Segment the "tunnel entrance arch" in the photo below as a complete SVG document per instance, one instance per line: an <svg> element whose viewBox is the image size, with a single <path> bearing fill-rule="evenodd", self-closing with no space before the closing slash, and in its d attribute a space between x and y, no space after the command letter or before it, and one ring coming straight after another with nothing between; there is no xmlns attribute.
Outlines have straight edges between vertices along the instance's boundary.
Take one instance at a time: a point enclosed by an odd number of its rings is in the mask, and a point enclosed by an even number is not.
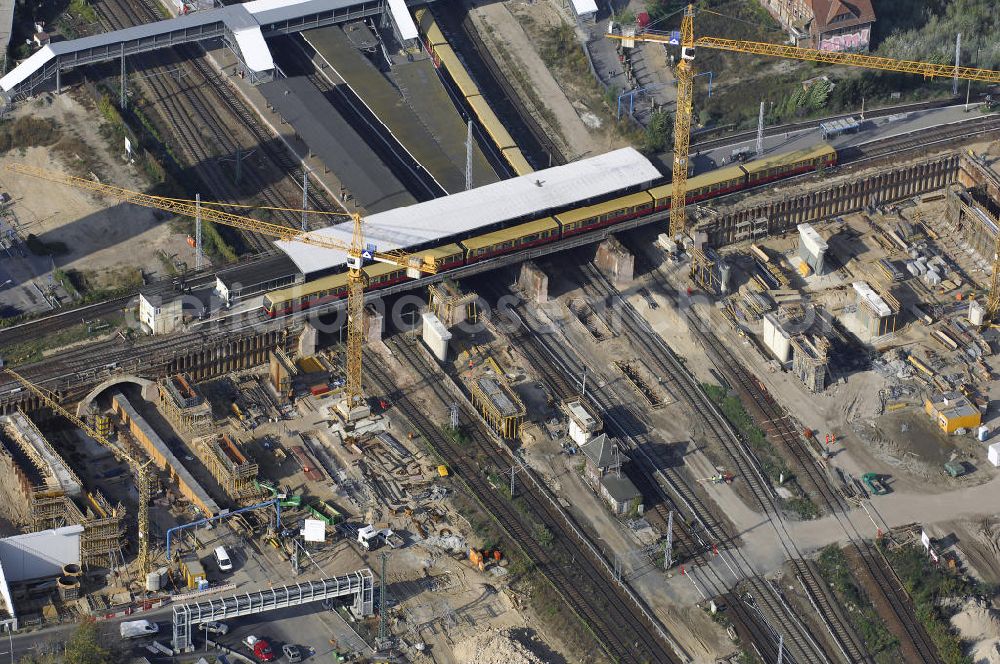
<svg viewBox="0 0 1000 664"><path fill-rule="evenodd" d="M145 400L155 402L157 398L157 386L155 382L151 380L131 375L119 375L105 380L88 393L79 403L76 410L77 417L83 418L93 401L103 392L116 385L126 383L130 383L138 385L141 389L141 395Z"/></svg>

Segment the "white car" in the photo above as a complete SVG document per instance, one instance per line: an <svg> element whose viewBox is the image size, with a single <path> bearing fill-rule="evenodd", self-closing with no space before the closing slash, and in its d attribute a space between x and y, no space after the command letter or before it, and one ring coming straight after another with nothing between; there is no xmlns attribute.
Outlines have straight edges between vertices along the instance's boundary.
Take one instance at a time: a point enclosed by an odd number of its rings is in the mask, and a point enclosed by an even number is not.
<svg viewBox="0 0 1000 664"><path fill-rule="evenodd" d="M120 624L120 634L123 639L139 638L145 636L158 634L159 628L157 624L148 620L137 620L135 621L125 621Z"/></svg>
<svg viewBox="0 0 1000 664"><path fill-rule="evenodd" d="M220 635L226 635L229 630L229 626L225 623L214 621L210 621L201 624L200 629L209 633Z"/></svg>

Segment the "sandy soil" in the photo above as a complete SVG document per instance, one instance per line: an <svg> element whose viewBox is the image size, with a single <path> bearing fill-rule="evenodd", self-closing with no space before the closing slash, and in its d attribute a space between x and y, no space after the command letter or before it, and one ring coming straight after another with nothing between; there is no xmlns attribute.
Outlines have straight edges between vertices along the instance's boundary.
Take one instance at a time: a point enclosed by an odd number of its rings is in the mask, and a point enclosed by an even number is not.
<svg viewBox="0 0 1000 664"><path fill-rule="evenodd" d="M455 649L456 658L460 661L473 662L484 664L542 664L543 660L516 641L510 630L500 630L490 629L484 633L478 634L459 643Z"/></svg>
<svg viewBox="0 0 1000 664"><path fill-rule="evenodd" d="M951 618L951 625L960 632L961 638L973 642L967 653L975 664L1000 664L1000 615L995 608L975 600L969 600L960 612Z"/></svg>
<svg viewBox="0 0 1000 664"><path fill-rule="evenodd" d="M10 153L0 156L0 186L12 196L23 235L33 233L44 241L63 241L69 249L69 254L55 258L56 267L102 272L130 266L143 269L147 274L160 272L162 267L157 255L159 251L193 261L193 252L186 243L184 235L175 233L150 210L133 206L122 206L89 193L38 179L9 173L1 170L6 164L17 162L58 172L68 171L70 165L62 162L54 151L32 147L22 154ZM134 166L125 163L121 155L112 150L100 134L96 111L79 103L71 93L57 96L44 95L42 101L22 106L16 112L57 119L64 131L77 137L93 148L99 161L92 169L103 182L135 190L145 190L145 182Z"/></svg>

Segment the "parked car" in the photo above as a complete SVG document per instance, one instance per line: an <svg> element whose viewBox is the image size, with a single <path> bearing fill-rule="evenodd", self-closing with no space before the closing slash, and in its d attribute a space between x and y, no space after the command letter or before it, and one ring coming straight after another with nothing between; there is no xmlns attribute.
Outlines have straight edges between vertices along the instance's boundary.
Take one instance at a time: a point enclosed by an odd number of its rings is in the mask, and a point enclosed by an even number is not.
<svg viewBox="0 0 1000 664"><path fill-rule="evenodd" d="M218 546L214 552L214 557L217 565L221 572L226 572L232 571L233 565L230 557L224 546Z"/></svg>
<svg viewBox="0 0 1000 664"><path fill-rule="evenodd" d="M221 635L226 635L229 630L229 626L225 623L214 621L211 621L200 624L200 628L204 631L214 634Z"/></svg>
<svg viewBox="0 0 1000 664"><path fill-rule="evenodd" d="M262 662L268 662L276 660L276 656L268 641L266 639L252 635L249 635L244 638L243 642L246 647L250 649L256 659Z"/></svg>
<svg viewBox="0 0 1000 664"><path fill-rule="evenodd" d="M294 664L302 662L302 652L298 645L286 644L282 646L282 652L289 663Z"/></svg>
<svg viewBox="0 0 1000 664"><path fill-rule="evenodd" d="M137 638L149 635L154 635L158 633L159 629L157 624L148 620L137 620L135 621L125 621L120 624L120 632L122 639L128 639Z"/></svg>

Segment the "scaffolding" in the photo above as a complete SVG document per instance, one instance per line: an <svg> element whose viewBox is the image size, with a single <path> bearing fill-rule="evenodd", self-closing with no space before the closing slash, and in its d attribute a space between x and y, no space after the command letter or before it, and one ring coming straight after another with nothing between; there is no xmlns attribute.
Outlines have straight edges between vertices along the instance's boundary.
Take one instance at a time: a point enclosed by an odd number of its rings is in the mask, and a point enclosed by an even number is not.
<svg viewBox="0 0 1000 664"><path fill-rule="evenodd" d="M271 351L269 357L269 375L271 383L278 395L283 398L288 398L292 396L293 392L293 380L299 374L299 370L295 363L291 360L283 350L279 348Z"/></svg>
<svg viewBox="0 0 1000 664"><path fill-rule="evenodd" d="M159 394L161 408L167 418L178 430L193 433L205 433L211 429L212 421L211 407L206 401L200 392L193 384L189 376L185 374L176 374L159 381Z"/></svg>
<svg viewBox="0 0 1000 664"><path fill-rule="evenodd" d="M822 392L826 384L826 378L828 371L830 342L824 337L811 337L805 334L791 336L790 341L793 352L792 365L793 373L797 375L810 392L817 393Z"/></svg>
<svg viewBox="0 0 1000 664"><path fill-rule="evenodd" d="M126 511L122 503L113 506L99 490L87 493L79 523L85 528L81 540L81 560L87 565L114 567L122 557L121 553L127 542L127 535L124 519Z"/></svg>
<svg viewBox="0 0 1000 664"><path fill-rule="evenodd" d="M8 513L17 524L32 532L72 525L82 525L84 529L81 539L81 561L87 565L111 566L119 559L126 542L124 523L125 508L121 503L113 507L99 491L84 493L82 482L30 420L20 411L0 419L3 442L0 466Z"/></svg>
<svg viewBox="0 0 1000 664"><path fill-rule="evenodd" d="M224 433L200 438L193 441L195 448L216 480L234 502L240 504L257 502L262 492L257 486L258 464L245 454L238 443Z"/></svg>
<svg viewBox="0 0 1000 664"><path fill-rule="evenodd" d="M429 309L443 323L446 328L450 328L467 320L475 322L477 318L477 310L478 295L474 293L462 293L452 281L445 281L438 284L429 285Z"/></svg>
<svg viewBox="0 0 1000 664"><path fill-rule="evenodd" d="M526 414L526 407L518 396L511 388L499 367L491 357L487 359L487 372L472 381L472 402L492 429L503 438L512 439L517 437Z"/></svg>
<svg viewBox="0 0 1000 664"><path fill-rule="evenodd" d="M691 247L689 251L691 258L691 276L695 283L711 294L721 295L727 293L730 268L714 251L707 247L703 249L698 247Z"/></svg>
<svg viewBox="0 0 1000 664"><path fill-rule="evenodd" d="M895 332L900 308L900 302L886 290L878 287L873 288L863 281L852 284L857 294L857 317L872 338L877 338Z"/></svg>

